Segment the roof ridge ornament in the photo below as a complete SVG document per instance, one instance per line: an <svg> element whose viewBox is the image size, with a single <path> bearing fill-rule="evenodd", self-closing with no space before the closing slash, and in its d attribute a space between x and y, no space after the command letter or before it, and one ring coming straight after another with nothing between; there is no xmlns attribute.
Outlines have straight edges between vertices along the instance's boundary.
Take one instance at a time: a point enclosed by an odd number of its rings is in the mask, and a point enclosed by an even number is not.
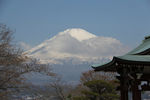
<svg viewBox="0 0 150 100"><path fill-rule="evenodd" d="M145 40L150 39L150 35L148 36L147 37L146 35Z"/></svg>
<svg viewBox="0 0 150 100"><path fill-rule="evenodd" d="M150 35L147 36L146 35L143 41L144 42L145 42L150 39Z"/></svg>

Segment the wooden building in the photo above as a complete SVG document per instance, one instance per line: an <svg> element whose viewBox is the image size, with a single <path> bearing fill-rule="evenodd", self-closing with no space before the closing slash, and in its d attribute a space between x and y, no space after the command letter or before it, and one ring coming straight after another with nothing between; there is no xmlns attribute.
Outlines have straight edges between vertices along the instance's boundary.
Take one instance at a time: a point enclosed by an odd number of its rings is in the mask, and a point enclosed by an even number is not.
<svg viewBox="0 0 150 100"><path fill-rule="evenodd" d="M149 91L150 89L150 53L150 36L146 37L145 38L141 44L136 48L134 49L130 52L122 56L114 57L113 58L111 61L106 63L102 65L101 64L93 65L92 64L92 69L93 67L95 71L101 71L112 72L116 72L120 75L115 77L119 80L120 80L120 85L118 88L119 91L120 89L120 93L121 95L120 100L128 100L128 92L131 91L132 93L132 100L141 100L141 92L144 91ZM145 84L140 84L143 83L143 80Z"/></svg>

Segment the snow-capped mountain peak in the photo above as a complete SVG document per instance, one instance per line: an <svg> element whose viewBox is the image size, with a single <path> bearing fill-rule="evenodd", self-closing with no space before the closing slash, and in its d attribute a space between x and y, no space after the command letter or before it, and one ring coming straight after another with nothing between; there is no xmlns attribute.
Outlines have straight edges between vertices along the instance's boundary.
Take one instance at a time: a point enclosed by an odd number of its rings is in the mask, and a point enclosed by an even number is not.
<svg viewBox="0 0 150 100"><path fill-rule="evenodd" d="M88 39L96 37L97 36L93 34L86 31L86 30L78 28L70 28L72 29L68 29L64 31L59 33L59 35L64 35L68 34L79 41L87 40Z"/></svg>
<svg viewBox="0 0 150 100"><path fill-rule="evenodd" d="M76 59L80 60L76 62L80 63L79 62L79 61L84 62L91 62L96 61L96 59L108 58L112 58L112 56L117 55L124 54L127 50L128 52L128 48L127 48L118 40L114 38L108 37L102 37L94 35L82 29L78 28L74 28L72 29L68 29L64 31L59 33L55 36L48 40L45 40L44 42L37 46L33 48L26 52L30 55L29 56L40 59L44 64L45 62L52 63L60 63L61 61L73 59L78 60Z"/></svg>

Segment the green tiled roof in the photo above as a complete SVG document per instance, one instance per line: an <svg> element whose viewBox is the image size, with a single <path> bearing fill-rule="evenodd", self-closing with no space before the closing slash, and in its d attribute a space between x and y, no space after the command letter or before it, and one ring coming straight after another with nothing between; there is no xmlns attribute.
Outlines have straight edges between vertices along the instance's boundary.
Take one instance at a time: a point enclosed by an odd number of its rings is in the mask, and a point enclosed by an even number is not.
<svg viewBox="0 0 150 100"><path fill-rule="evenodd" d="M150 62L150 55L126 55L117 57L118 58L131 61L144 62Z"/></svg>
<svg viewBox="0 0 150 100"><path fill-rule="evenodd" d="M130 64L141 64L150 65L150 36L146 37L145 36L145 40L143 40L142 44L139 45L139 46L128 53L122 56L114 57L113 56L113 60L104 64L97 64L91 66L97 71L101 70L108 71L115 71L115 64L119 62L119 63Z"/></svg>
<svg viewBox="0 0 150 100"><path fill-rule="evenodd" d="M127 53L132 55L133 54L137 54L141 52L145 52L143 51L150 49L150 38L143 40L142 44L140 44L137 48L133 49L131 52Z"/></svg>

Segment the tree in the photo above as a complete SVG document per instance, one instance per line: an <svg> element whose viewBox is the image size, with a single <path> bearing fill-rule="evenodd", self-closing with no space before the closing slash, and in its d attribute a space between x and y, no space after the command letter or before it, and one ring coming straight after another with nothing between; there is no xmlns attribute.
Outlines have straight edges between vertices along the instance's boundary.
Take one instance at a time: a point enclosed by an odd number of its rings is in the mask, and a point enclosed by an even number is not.
<svg viewBox="0 0 150 100"><path fill-rule="evenodd" d="M101 80L94 80L90 81L83 84L89 88L89 90L82 91L83 94L91 100L118 100L118 96L115 90L115 86L111 83L107 81Z"/></svg>
<svg viewBox="0 0 150 100"><path fill-rule="evenodd" d="M85 84L83 83L94 80L100 80L111 81L115 79L115 75L117 74L113 73L109 72L110 73L102 72L95 72L92 70L90 70L86 72L83 72L80 78L80 80L81 84Z"/></svg>
<svg viewBox="0 0 150 100"><path fill-rule="evenodd" d="M1 99L6 96L9 92L18 90L19 88L23 87L23 82L24 84L25 80L24 74L27 73L34 71L35 72L39 72L46 73L48 75L52 75L51 70L50 71L47 65L40 64L40 62L34 59L28 58L19 47L18 49L14 43L13 45L12 37L12 33L13 33L6 25L2 25L1 23L0 28L0 97Z"/></svg>
<svg viewBox="0 0 150 100"><path fill-rule="evenodd" d="M46 84L43 86L41 87L43 88L36 86L34 86L31 91L33 92L31 93L36 93L36 95L41 95L41 96L40 100L70 100L69 98L73 97L71 95L73 89L74 89L71 84L68 83L62 80L62 78L58 75L54 75L56 76L51 77L50 81Z"/></svg>
<svg viewBox="0 0 150 100"><path fill-rule="evenodd" d="M53 77L54 78L50 80L52 81L48 84L47 83L47 88L51 89L53 92L54 93L50 93L48 94L52 94L54 98L56 98L58 100L67 100L65 99L69 98L71 92L73 88L71 87L73 86L68 83L62 80L60 76L58 75L57 75ZM50 99L49 97L48 99Z"/></svg>
<svg viewBox="0 0 150 100"><path fill-rule="evenodd" d="M80 94L82 95L75 96L74 95L73 100L117 100L119 99L119 95L118 94L115 90L115 89L117 85L114 80L114 75L116 74L112 73L107 73L101 72L103 73L97 73L93 71L90 71L82 73L80 80L81 83L79 88L83 87L82 88L82 90L80 90Z"/></svg>

